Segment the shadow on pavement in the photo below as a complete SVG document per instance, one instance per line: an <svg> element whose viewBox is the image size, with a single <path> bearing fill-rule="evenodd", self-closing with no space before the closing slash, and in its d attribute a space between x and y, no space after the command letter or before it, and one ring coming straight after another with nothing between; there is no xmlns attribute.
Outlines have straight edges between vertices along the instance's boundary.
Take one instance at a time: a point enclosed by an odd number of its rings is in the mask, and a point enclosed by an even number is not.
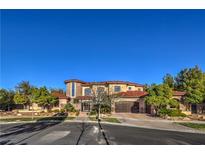
<svg viewBox="0 0 205 154"><path fill-rule="evenodd" d="M39 119L34 123L27 123L12 127L8 129L7 128L5 133L0 135L0 139L2 137L7 137L11 135L18 135L24 133L34 133L32 135L18 142L19 143L24 140L29 138L39 133L39 131L53 126L63 122L67 117L68 114L66 113L57 113L51 117L47 117ZM1 141L0 144L1 145L7 144L10 141L8 140L3 140L5 141ZM35 133L33 132L37 132ZM17 144L16 142L15 144Z"/></svg>

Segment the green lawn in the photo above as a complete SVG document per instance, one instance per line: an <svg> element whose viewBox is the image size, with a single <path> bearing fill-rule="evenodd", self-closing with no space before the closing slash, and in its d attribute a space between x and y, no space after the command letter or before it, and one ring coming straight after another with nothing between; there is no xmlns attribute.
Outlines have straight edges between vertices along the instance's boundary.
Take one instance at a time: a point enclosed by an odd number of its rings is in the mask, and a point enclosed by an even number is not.
<svg viewBox="0 0 205 154"><path fill-rule="evenodd" d="M20 117L16 118L8 118L2 119L1 117L0 122L8 122L23 121L40 121L38 122L42 121L57 120L61 121L68 120L72 120L76 117L34 117L33 119L30 117Z"/></svg>
<svg viewBox="0 0 205 154"><path fill-rule="evenodd" d="M193 123L178 123L178 124L188 127L200 130L204 130L205 132L205 124Z"/></svg>
<svg viewBox="0 0 205 154"><path fill-rule="evenodd" d="M114 123L120 123L120 121L116 118L103 118L103 121Z"/></svg>
<svg viewBox="0 0 205 154"><path fill-rule="evenodd" d="M120 123L120 122L117 118L109 117L107 118L101 118L102 121L107 122L116 123ZM97 121L96 117L90 117L88 118L92 121Z"/></svg>

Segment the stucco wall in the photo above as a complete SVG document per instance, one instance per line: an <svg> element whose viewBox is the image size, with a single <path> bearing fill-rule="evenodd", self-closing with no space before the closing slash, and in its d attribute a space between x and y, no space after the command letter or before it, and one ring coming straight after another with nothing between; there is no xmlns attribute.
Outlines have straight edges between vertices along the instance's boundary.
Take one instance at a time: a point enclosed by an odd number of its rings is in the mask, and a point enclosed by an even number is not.
<svg viewBox="0 0 205 154"><path fill-rule="evenodd" d="M66 86L66 96L69 97L70 97L70 95L71 83L67 83Z"/></svg>
<svg viewBox="0 0 205 154"><path fill-rule="evenodd" d="M63 109L66 104L68 103L67 99L59 99L59 108L62 109Z"/></svg>

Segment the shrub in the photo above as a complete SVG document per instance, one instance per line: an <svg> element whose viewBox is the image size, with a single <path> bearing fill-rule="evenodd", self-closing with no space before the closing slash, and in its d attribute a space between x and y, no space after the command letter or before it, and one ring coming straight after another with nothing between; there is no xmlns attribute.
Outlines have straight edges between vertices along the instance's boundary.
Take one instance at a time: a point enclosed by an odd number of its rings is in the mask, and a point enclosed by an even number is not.
<svg viewBox="0 0 205 154"><path fill-rule="evenodd" d="M59 109L51 110L55 113L58 113L59 111Z"/></svg>
<svg viewBox="0 0 205 154"><path fill-rule="evenodd" d="M76 116L78 116L80 112L78 109L76 112Z"/></svg>
<svg viewBox="0 0 205 154"><path fill-rule="evenodd" d="M65 113L66 110L64 109L60 109L60 113Z"/></svg>
<svg viewBox="0 0 205 154"><path fill-rule="evenodd" d="M173 117L185 117L187 116L183 113L182 112L181 110L175 109L168 109L164 108L159 111L159 115L162 117L167 115Z"/></svg>
<svg viewBox="0 0 205 154"><path fill-rule="evenodd" d="M172 110L164 108L159 111L159 115L162 117L168 115L170 115L171 111Z"/></svg>
<svg viewBox="0 0 205 154"><path fill-rule="evenodd" d="M110 106L106 104L102 104L101 107L101 113L108 114L106 113L111 113L111 107Z"/></svg>
<svg viewBox="0 0 205 154"><path fill-rule="evenodd" d="M77 111L71 103L69 103L65 105L64 109L68 112L76 112Z"/></svg>
<svg viewBox="0 0 205 154"><path fill-rule="evenodd" d="M89 114L92 115L96 115L97 113L97 111L92 109Z"/></svg>
<svg viewBox="0 0 205 154"><path fill-rule="evenodd" d="M110 106L106 104L102 104L101 106L100 113L105 114L111 113L111 107ZM95 104L92 108L91 112L90 110L90 115L96 115L98 111L98 106L96 105Z"/></svg>
<svg viewBox="0 0 205 154"><path fill-rule="evenodd" d="M182 110L172 110L172 112L170 114L171 117L178 117L178 116L182 117L186 117L186 115L185 114L180 111Z"/></svg>

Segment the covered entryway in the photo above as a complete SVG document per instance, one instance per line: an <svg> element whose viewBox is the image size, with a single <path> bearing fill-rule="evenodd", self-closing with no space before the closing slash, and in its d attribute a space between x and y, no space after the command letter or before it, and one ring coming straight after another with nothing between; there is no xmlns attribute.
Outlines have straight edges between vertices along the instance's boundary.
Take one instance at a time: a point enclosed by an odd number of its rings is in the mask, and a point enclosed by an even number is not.
<svg viewBox="0 0 205 154"><path fill-rule="evenodd" d="M119 102L115 103L115 112L118 113L139 113L139 102L131 102L127 101L129 102Z"/></svg>
<svg viewBox="0 0 205 154"><path fill-rule="evenodd" d="M191 107L191 112L192 114L196 114L197 112L197 105L196 104L192 104Z"/></svg>
<svg viewBox="0 0 205 154"><path fill-rule="evenodd" d="M81 111L88 112L91 110L91 106L89 101L84 101L86 102L82 102L81 105Z"/></svg>

